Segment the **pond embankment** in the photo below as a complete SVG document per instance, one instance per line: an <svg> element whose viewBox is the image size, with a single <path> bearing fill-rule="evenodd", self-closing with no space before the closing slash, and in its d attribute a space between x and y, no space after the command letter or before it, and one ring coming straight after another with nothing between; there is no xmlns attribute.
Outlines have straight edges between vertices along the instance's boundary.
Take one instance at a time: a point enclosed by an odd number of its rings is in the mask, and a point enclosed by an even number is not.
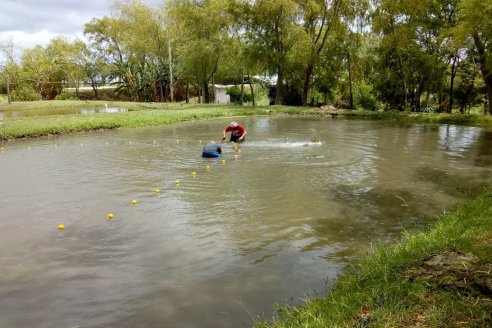
<svg viewBox="0 0 492 328"><path fill-rule="evenodd" d="M426 231L405 235L399 243L390 245L381 245L362 256L340 276L328 296L308 299L302 307L293 308L283 307L279 309L279 318L274 322L259 322L257 327L490 327L492 323L492 189L488 189L481 196L460 205L442 217L437 224Z"/></svg>
<svg viewBox="0 0 492 328"><path fill-rule="evenodd" d="M255 107L247 106L207 104L161 103L110 102L98 101L38 101L36 102L22 102L10 104L0 104L0 114L12 111L27 111L32 113L27 117L7 117L0 120L0 140L3 140L51 135L103 129L111 129L123 127L134 127L169 124L185 121L223 117L262 115L292 114L297 115L320 115L335 118L346 118L386 120L402 123L428 123L478 126L492 130L492 117L481 115L389 112L380 112L357 110L327 110L320 108L313 108L282 106L259 106ZM72 109L102 109L106 107L124 109L126 111L114 113L100 113L96 115L62 114L63 110ZM53 115L37 116L31 112L51 110Z"/></svg>
<svg viewBox="0 0 492 328"><path fill-rule="evenodd" d="M327 296L307 299L304 305L297 307L279 307L279 315L273 322L268 320L257 322L258 327L447 327L484 327L492 325L492 189L487 189L481 196L460 205L440 218L437 224L425 231L404 235L398 243L377 246L363 255L343 272ZM0 121L0 140L4 140L93 130L168 124L184 121L239 116L288 114L303 115L324 115L336 118L384 119L402 123L423 123L456 124L478 126L490 129L492 124L491 116L432 114L414 114L355 111L330 111L292 107L253 107L206 105L110 103L111 107L125 107L132 111L117 113L103 113L92 115L58 115L39 117L6 118ZM54 109L65 106L106 106L102 103L75 103L51 102L16 104L16 109L34 110L47 106ZM0 105L0 110L14 110L8 105Z"/></svg>

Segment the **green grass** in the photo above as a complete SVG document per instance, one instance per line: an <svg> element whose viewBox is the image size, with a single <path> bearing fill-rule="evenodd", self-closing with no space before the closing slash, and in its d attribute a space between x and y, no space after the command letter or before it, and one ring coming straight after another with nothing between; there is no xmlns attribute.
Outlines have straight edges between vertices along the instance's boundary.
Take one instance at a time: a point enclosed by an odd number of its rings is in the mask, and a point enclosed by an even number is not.
<svg viewBox="0 0 492 328"><path fill-rule="evenodd" d="M492 115L470 114L457 114L435 113L416 113L394 112L367 111L359 110L350 111L344 110L339 110L329 115L335 115L348 118L368 119L372 119L392 121L402 123L425 123L446 124L463 125L487 127L488 128L492 127Z"/></svg>
<svg viewBox="0 0 492 328"><path fill-rule="evenodd" d="M269 115L270 111L276 114L283 113L301 113L307 109L296 107L258 107L223 105L197 105L150 103L115 103L108 103L108 107L121 107L133 110L125 113L102 113L90 115L60 115L33 117L11 118L4 119L0 125L0 139L12 139L26 137L34 137L53 134L60 134L81 131L127 127L131 128L144 126L161 125L185 121L223 117L263 115ZM80 106L78 101L57 101L53 102L38 102L34 104L27 104L32 106L32 110L47 108L48 104L55 114L57 109L68 108L72 106ZM103 103L98 103L97 107L102 108ZM96 106L93 102L89 102L89 106Z"/></svg>
<svg viewBox="0 0 492 328"><path fill-rule="evenodd" d="M42 110L50 110L54 115L47 116L16 118L6 118L0 121L0 140L58 134L99 129L108 129L122 127L133 127L168 124L183 121L223 117L280 114L311 115L317 115L348 118L385 120L403 123L428 123L470 125L492 128L492 117L488 115L432 114L424 114L388 112L377 112L357 110L352 111L340 110L333 112L318 111L314 108L279 106L247 106L204 104L165 103L149 103L61 100L48 101L0 103L0 111L25 110L31 111ZM130 111L126 113L102 113L91 115L56 115L58 111L69 109L98 108L104 108L105 105L112 107L126 108Z"/></svg>
<svg viewBox="0 0 492 328"><path fill-rule="evenodd" d="M413 266L417 266L430 255L453 249L476 255L482 262L491 264L492 258L492 188L480 196L458 206L451 212L440 219L438 223L427 231L406 235L399 243L391 245L380 245L374 251L362 256L354 263L338 278L329 295L319 298L308 298L303 306L295 307L279 307L279 317L275 322L262 321L257 323L257 327L404 327L410 326L419 327L486 327L492 324L491 312L480 301L479 297L475 297L459 290L447 290L433 287L421 282L413 281L406 278L403 271Z"/></svg>
<svg viewBox="0 0 492 328"><path fill-rule="evenodd" d="M32 111L49 109L55 111L60 109L75 108L79 109L88 108L104 108L106 104L110 107L116 107L127 108L131 110L148 109L164 109L172 107L177 107L181 106L180 104L158 103L142 103L118 101L94 101L72 100L52 100L36 101L14 102L8 104L5 97L5 102L0 104L0 110L28 110Z"/></svg>

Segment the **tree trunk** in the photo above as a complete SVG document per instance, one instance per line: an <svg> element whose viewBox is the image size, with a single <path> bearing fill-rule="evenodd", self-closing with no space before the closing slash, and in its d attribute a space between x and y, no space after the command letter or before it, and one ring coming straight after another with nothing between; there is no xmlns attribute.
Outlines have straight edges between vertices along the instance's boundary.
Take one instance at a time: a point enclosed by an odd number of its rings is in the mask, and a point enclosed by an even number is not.
<svg viewBox="0 0 492 328"><path fill-rule="evenodd" d="M163 102L164 100L164 91L163 82L161 79L159 82L159 102Z"/></svg>
<svg viewBox="0 0 492 328"><path fill-rule="evenodd" d="M244 74L242 74L241 79L241 87L240 100L239 98L240 105L243 105L244 97Z"/></svg>
<svg viewBox="0 0 492 328"><path fill-rule="evenodd" d="M44 87L38 80L38 88L41 99L40 97L41 102L43 99L44 101L44 97L43 95L44 91Z"/></svg>
<svg viewBox="0 0 492 328"><path fill-rule="evenodd" d="M305 71L305 73L303 89L302 103L304 107L307 107L307 100L310 88L310 81L314 68L313 64L309 64Z"/></svg>
<svg viewBox="0 0 492 328"><path fill-rule="evenodd" d="M416 111L419 112L421 111L421 98L424 91L424 86L421 82L418 88L416 102Z"/></svg>
<svg viewBox="0 0 492 328"><path fill-rule="evenodd" d="M6 87L8 102L8 104L11 104L12 102L11 94L10 89L10 79L8 78L6 82Z"/></svg>
<svg viewBox="0 0 492 328"><path fill-rule="evenodd" d="M488 110L490 115L492 115L492 77L487 84L486 82L487 97L488 105Z"/></svg>
<svg viewBox="0 0 492 328"><path fill-rule="evenodd" d="M94 96L96 100L99 100L99 98L97 84L94 80L95 79L91 79L91 85L93 89L94 93Z"/></svg>
<svg viewBox="0 0 492 328"><path fill-rule="evenodd" d="M349 91L350 95L349 97L350 105L350 109L353 109L354 107L353 93L352 78L352 71L351 62L351 58L350 54L347 54L348 71L349 75Z"/></svg>
<svg viewBox="0 0 492 328"><path fill-rule="evenodd" d="M284 73L284 69L282 64L281 64L279 65L278 66L278 73L276 86L275 105L281 105L283 102L283 85Z"/></svg>
<svg viewBox="0 0 492 328"><path fill-rule="evenodd" d="M251 78L249 72L249 71L247 72L248 82L249 84L252 97L252 100L253 106L256 106L254 91L253 86L251 82Z"/></svg>
<svg viewBox="0 0 492 328"><path fill-rule="evenodd" d="M474 89L474 83L476 76L477 71L474 67L472 76L470 80L471 81L468 86L465 95L466 93L466 101L463 107L463 113L462 111L463 115L465 111L468 107L467 113L469 114L471 107L472 101L473 103L473 98L472 94Z"/></svg>
<svg viewBox="0 0 492 328"><path fill-rule="evenodd" d="M487 65L487 56L484 45L477 32L472 35L479 57L480 68L486 87L488 103L488 111L492 116L492 73Z"/></svg>
<svg viewBox="0 0 492 328"><path fill-rule="evenodd" d="M187 82L186 86L185 95L185 101L188 105L189 101L189 85Z"/></svg>
<svg viewBox="0 0 492 328"><path fill-rule="evenodd" d="M450 113L452 112L453 104L453 95L454 83L458 67L459 59L457 56L453 56L453 60L451 68L451 78L450 83L449 98L450 96L447 112Z"/></svg>
<svg viewBox="0 0 492 328"><path fill-rule="evenodd" d="M205 82L203 84L204 103L210 103L210 94L208 84L209 83Z"/></svg>
<svg viewBox="0 0 492 328"><path fill-rule="evenodd" d="M404 96L403 104L403 108L405 112L409 111L408 100L408 88L404 70L402 58L400 53L396 50L398 53L398 62L402 79Z"/></svg>
<svg viewBox="0 0 492 328"><path fill-rule="evenodd" d="M170 97L170 101L173 102L174 100L173 93L174 95L173 85L173 81L172 62L172 55L171 42L169 39L168 43L168 47L169 65L169 80L170 82L169 87Z"/></svg>
<svg viewBox="0 0 492 328"><path fill-rule="evenodd" d="M79 85L80 84L78 80L76 83L76 94L77 98L81 99L80 98L80 94Z"/></svg>

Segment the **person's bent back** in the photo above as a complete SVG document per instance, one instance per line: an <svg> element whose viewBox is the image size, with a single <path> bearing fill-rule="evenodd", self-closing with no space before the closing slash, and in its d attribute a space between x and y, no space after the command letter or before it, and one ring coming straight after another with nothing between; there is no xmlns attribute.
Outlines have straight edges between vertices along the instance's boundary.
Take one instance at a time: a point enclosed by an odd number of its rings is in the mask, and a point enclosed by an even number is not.
<svg viewBox="0 0 492 328"><path fill-rule="evenodd" d="M222 155L222 151L220 145L213 143L211 143L204 146L202 154L202 157L221 157Z"/></svg>

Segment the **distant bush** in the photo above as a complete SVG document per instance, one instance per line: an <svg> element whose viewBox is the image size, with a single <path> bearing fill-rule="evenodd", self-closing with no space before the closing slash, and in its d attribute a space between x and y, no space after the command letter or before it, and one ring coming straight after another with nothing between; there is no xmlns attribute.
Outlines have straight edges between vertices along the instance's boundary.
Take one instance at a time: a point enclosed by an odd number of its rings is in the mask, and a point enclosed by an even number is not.
<svg viewBox="0 0 492 328"><path fill-rule="evenodd" d="M236 86L231 87L227 88L227 93L230 97L231 104L232 103L238 104L240 103L241 95L241 91L240 87ZM252 98L251 94L244 92L243 97L243 103L245 103L252 102Z"/></svg>
<svg viewBox="0 0 492 328"><path fill-rule="evenodd" d="M350 104L349 102L342 99L337 99L333 105L333 106L338 109L350 109Z"/></svg>
<svg viewBox="0 0 492 328"><path fill-rule="evenodd" d="M36 101L41 100L41 95L34 91L30 85L21 85L16 88L16 89L12 91L11 95L12 97L12 101Z"/></svg>
<svg viewBox="0 0 492 328"><path fill-rule="evenodd" d="M55 100L79 100L79 99L75 93L66 92L62 92L62 93L55 97Z"/></svg>
<svg viewBox="0 0 492 328"><path fill-rule="evenodd" d="M354 96L356 104L363 109L372 111L376 110L378 105L376 97L374 94L372 86L364 81L356 85L354 89Z"/></svg>

